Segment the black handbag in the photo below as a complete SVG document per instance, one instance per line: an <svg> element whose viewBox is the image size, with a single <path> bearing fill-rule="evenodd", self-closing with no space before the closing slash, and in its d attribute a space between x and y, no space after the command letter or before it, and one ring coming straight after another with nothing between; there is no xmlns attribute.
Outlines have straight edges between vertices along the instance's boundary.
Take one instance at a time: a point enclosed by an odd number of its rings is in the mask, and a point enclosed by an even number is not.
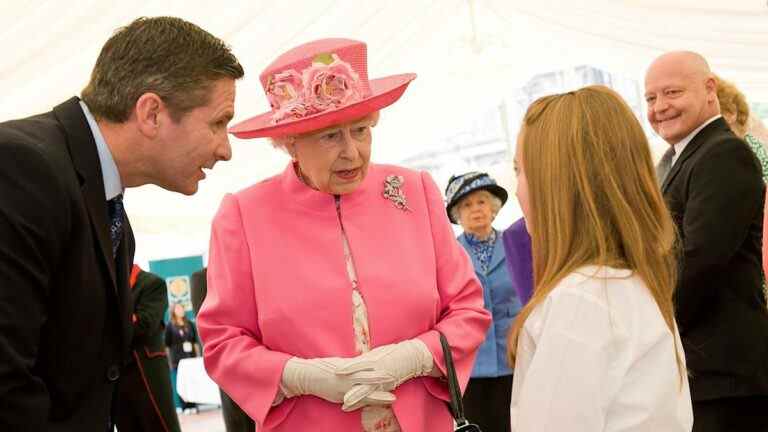
<svg viewBox="0 0 768 432"><path fill-rule="evenodd" d="M447 374L450 398L450 402L449 407L456 424L454 432L482 432L479 426L470 422L465 418L461 392L456 375L451 352L450 347L444 335L440 332L440 340L444 356Z"/></svg>

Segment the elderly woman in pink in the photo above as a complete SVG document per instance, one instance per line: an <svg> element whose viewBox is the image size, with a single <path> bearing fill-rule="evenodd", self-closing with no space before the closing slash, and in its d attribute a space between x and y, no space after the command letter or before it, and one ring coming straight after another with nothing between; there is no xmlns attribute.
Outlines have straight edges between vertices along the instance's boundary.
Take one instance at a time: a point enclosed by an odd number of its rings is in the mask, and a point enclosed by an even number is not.
<svg viewBox="0 0 768 432"><path fill-rule="evenodd" d="M205 347L205 365L212 378L257 422L260 431L306 431L427 432L452 430L440 333L448 339L461 387L467 383L477 349L491 321L483 306L482 291L466 253L454 240L438 188L428 174L370 162L372 129L379 121L379 110L397 101L416 75L406 74L368 80L365 43L343 39L323 39L297 47L281 55L259 76L272 110L233 126L230 132L241 138L268 137L293 158L283 173L224 198L213 224L209 259L208 294L197 321Z"/></svg>

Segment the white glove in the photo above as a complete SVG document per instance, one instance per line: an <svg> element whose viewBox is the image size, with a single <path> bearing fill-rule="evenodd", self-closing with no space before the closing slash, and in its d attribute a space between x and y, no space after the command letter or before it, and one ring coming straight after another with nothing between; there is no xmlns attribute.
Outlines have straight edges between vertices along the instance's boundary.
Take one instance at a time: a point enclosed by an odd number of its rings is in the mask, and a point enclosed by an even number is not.
<svg viewBox="0 0 768 432"><path fill-rule="evenodd" d="M420 339L411 339L400 343L381 346L347 361L345 365L337 369L335 373L340 376L353 376L364 371L380 371L386 373L391 379L385 382L376 383L382 390L390 392L406 381L416 377L432 375L434 367L434 360L431 353L425 344ZM343 397L344 404L342 409L348 411L360 406L363 399L373 390L367 384L361 384L351 388Z"/></svg>
<svg viewBox="0 0 768 432"><path fill-rule="evenodd" d="M395 396L391 393L381 390L383 385L390 385L393 379L390 374L365 366L358 367L355 371L344 374L336 374L337 370L351 360L332 357L329 358L304 359L293 357L285 364L280 385L281 392L288 398L301 395L313 395L334 403L344 402L344 395L355 387L364 386L364 388L358 389L355 393L357 399L354 404L349 404L346 411L350 411L366 405L389 405L394 402Z"/></svg>

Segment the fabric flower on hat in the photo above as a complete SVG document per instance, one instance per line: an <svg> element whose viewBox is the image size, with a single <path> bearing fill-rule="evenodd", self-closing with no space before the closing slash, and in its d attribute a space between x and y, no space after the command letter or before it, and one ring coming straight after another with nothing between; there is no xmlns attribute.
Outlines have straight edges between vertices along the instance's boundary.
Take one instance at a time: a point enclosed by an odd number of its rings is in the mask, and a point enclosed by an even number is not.
<svg viewBox="0 0 768 432"><path fill-rule="evenodd" d="M303 93L304 89L301 76L294 70L290 69L276 74L271 77L268 85L267 94L270 104L273 109L278 109L293 102Z"/></svg>
<svg viewBox="0 0 768 432"><path fill-rule="evenodd" d="M311 66L303 71L301 77L293 70L289 70L276 74L272 77L267 91L270 102L276 111L272 119L272 123L278 123L284 120L302 118L362 100L362 93L360 79L348 63L344 62L335 54L321 54L316 56Z"/></svg>
<svg viewBox="0 0 768 432"><path fill-rule="evenodd" d="M305 85L305 96L307 102L323 111L327 109L342 106L362 99L359 78L348 63L341 61L336 54L317 56L312 66L303 72L303 81Z"/></svg>
<svg viewBox="0 0 768 432"><path fill-rule="evenodd" d="M241 139L288 136L324 129L335 124L341 124L358 119L388 106L399 100L410 83L416 78L416 74L408 73L388 76L369 80L367 68L367 45L362 41L340 38L323 38L303 44L285 52L272 62L258 77L270 104L270 109L240 122L228 128L228 132Z"/></svg>

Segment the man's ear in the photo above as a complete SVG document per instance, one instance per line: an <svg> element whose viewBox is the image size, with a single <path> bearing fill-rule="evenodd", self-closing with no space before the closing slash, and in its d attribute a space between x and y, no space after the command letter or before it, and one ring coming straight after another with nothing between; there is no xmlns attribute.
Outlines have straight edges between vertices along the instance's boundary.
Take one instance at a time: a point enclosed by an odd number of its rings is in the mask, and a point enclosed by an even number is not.
<svg viewBox="0 0 768 432"><path fill-rule="evenodd" d="M717 79L711 75L706 78L705 83L705 88L707 92L707 102L713 102L717 100Z"/></svg>
<svg viewBox="0 0 768 432"><path fill-rule="evenodd" d="M161 113L166 108L161 98L155 93L148 92L141 95L138 99L134 107L134 112L138 127L142 134L148 137L155 137L158 133L162 118Z"/></svg>

